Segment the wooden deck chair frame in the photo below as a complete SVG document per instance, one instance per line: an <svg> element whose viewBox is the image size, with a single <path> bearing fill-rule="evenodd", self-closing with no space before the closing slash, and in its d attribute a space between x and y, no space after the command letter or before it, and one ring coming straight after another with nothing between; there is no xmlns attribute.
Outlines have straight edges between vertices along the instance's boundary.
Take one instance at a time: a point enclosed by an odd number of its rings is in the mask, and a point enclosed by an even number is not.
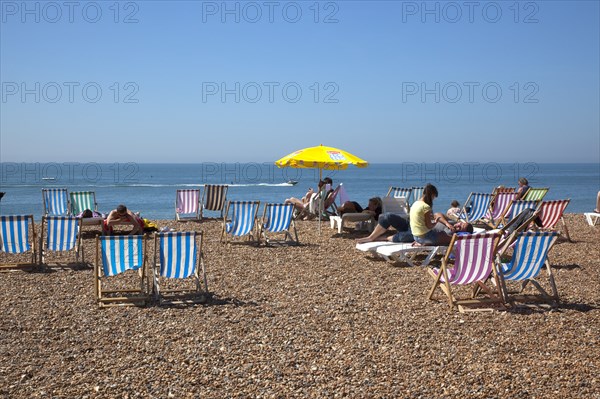
<svg viewBox="0 0 600 399"><path fill-rule="evenodd" d="M203 251L203 232L192 231L190 232L178 232L154 233L154 256L153 279L153 289L156 302L159 306L166 305L180 305L205 303L208 296L208 286ZM188 256L195 255L194 270L189 276L185 277L176 276L178 270L172 270L173 275L169 277L163 276L162 269L163 265L162 261L163 257L162 240L172 238L179 239L183 237L189 237L195 245L195 254L188 251ZM186 279L189 286L185 287L171 288L164 287L166 280L175 280L173 279L181 280ZM180 250L185 249L185 247L175 249ZM179 256L183 256L180 252Z"/></svg>
<svg viewBox="0 0 600 399"><path fill-rule="evenodd" d="M46 261L45 257L46 253L50 251L54 252L58 251L65 252L74 250L75 254L75 263L80 263L80 254L81 256L81 263L85 262L84 253L82 246L82 241L81 237L82 229L82 219L71 216L43 216L42 218L40 235L39 240L39 265L46 265ZM77 232L75 232L75 242L72 248L61 250L48 249L48 243L51 234L55 237L55 232L51 232L49 220L67 220L73 222L77 228ZM44 239L44 232L46 232L46 239Z"/></svg>
<svg viewBox="0 0 600 399"><path fill-rule="evenodd" d="M251 228L248 233L239 237L248 236L248 242L253 242L258 245L260 243L260 239L259 232L257 228L257 218L258 210L260 206L260 201L228 201L223 219L222 226L222 231L220 241L226 244L231 242L228 239L229 234L226 230L229 216L232 205L241 204L254 204L254 209L251 218L253 224Z"/></svg>
<svg viewBox="0 0 600 399"><path fill-rule="evenodd" d="M536 229L546 231L555 230L559 221L561 222L567 241L572 242L564 217L564 213L570 202L570 198L565 200L560 200L542 201L539 207L539 215L542 222L542 227ZM547 209L552 211L551 215L544 213Z"/></svg>
<svg viewBox="0 0 600 399"><path fill-rule="evenodd" d="M542 188L536 188L530 187L524 195L522 199L522 200L529 201L542 201L550 189L546 187Z"/></svg>
<svg viewBox="0 0 600 399"><path fill-rule="evenodd" d="M151 300L148 277L146 270L147 254L147 241L148 237L146 235L128 236L96 236L96 251L94 267L94 289L97 303L99 308L119 306L146 306ZM102 283L102 279L106 277L104 273L104 264L102 257L101 240L112 240L119 241L129 239L135 239L141 246L141 251L142 257L141 266L136 270L139 278L139 287L108 290L103 289Z"/></svg>
<svg viewBox="0 0 600 399"><path fill-rule="evenodd" d="M495 263L497 268L501 283L503 299L505 303L513 305L516 303L535 303L544 302L556 306L559 300L559 296L558 292L548 258L548 254L561 234L555 231L551 232L529 232L521 232L511 235L511 239L505 247L498 252ZM515 291L509 291L506 284L506 273L502 273L502 264L501 259L505 254L509 246L515 247L512 256L527 256L530 258L536 255L530 251L534 251L540 257L540 249L538 245L533 249L530 247L525 249L525 254L521 253L523 242L532 237L539 237L541 236L548 237L549 242L547 248L541 253L542 259L537 259L541 264L533 265L533 270L526 270L523 263L518 264L516 271L520 274L530 273L530 277L526 278L512 279L508 281L520 282L521 286L519 290ZM549 294L536 279L542 271L545 268L551 293ZM529 283L534 286L540 295L527 295L521 294ZM533 271L537 269L537 273Z"/></svg>
<svg viewBox="0 0 600 399"><path fill-rule="evenodd" d="M203 213L206 211L216 211L221 212L219 216L212 219L218 219L223 218L223 209L227 203L227 199L228 185L219 185L205 184L203 189L202 198L200 206L200 219L210 219Z"/></svg>
<svg viewBox="0 0 600 399"><path fill-rule="evenodd" d="M286 204L266 203L263 210L263 214L259 225L260 233L260 237L264 240L266 245L273 243L289 243L293 245L298 245L299 241L297 232L294 221L293 214L294 208L293 204ZM270 217L269 209L273 209L275 207L284 207L288 208L290 220L287 228L282 227L273 232L271 228L269 228L271 222ZM267 232L275 234L280 233L284 234L283 240L278 241L274 241L268 237ZM293 229L293 237L290 229Z"/></svg>
<svg viewBox="0 0 600 399"><path fill-rule="evenodd" d="M200 189L177 189L176 192L175 205L175 209L176 221L201 221L201 198ZM191 200L195 208L196 209L189 212L185 212L191 209L182 209L179 207L183 204L180 203L181 195L185 195L188 200ZM196 200L193 200L194 193L196 196Z"/></svg>
<svg viewBox="0 0 600 399"><path fill-rule="evenodd" d="M42 188L43 203L44 209L43 215L47 215L62 216L70 215L70 209L71 209L69 196L67 188ZM49 193L57 193L60 192L65 194L63 196L64 200L64 212L60 213L56 213L54 210L55 206L48 202L54 197L52 196L51 198Z"/></svg>
<svg viewBox="0 0 600 399"><path fill-rule="evenodd" d="M38 268L37 250L37 240L33 215L4 215L0 217L0 252L3 256L10 256L14 254L21 254L31 250L31 259L30 263L14 262L4 263L0 263L0 270L34 268ZM14 235L20 233L21 237L25 236L26 241L14 240ZM24 226L22 224L26 224L27 232L19 231ZM7 250L6 246L12 246ZM10 223L13 223L11 228Z"/></svg>
<svg viewBox="0 0 600 399"><path fill-rule="evenodd" d="M428 295L428 299L433 299L435 292L438 287L443 291L447 298L451 310L458 309L461 313L469 311L491 311L495 309L491 307L480 307L483 305L490 305L495 304L497 308L503 308L503 296L501 290L501 282L494 265L494 259L496 255L498 242L500 238L501 233L481 233L483 234L460 235L454 234L449 245L445 255L442 260L442 264L437 274L431 268L428 271L434 281ZM453 291L451 287L455 285L450 283L449 278L449 265L453 265L456 259L452 259L452 254L457 258L463 254L458 252L458 246L455 250L455 246L459 241L468 240L482 240L487 239L492 240L491 245L484 255L485 262L489 262L485 269L489 268L489 273L483 277L485 270L474 277L466 276L466 281L459 284L463 286L472 285L472 290L470 298L458 298ZM491 279L495 280L492 288L486 284ZM489 297L478 297L482 292L486 293ZM444 281L441 280L443 275Z"/></svg>

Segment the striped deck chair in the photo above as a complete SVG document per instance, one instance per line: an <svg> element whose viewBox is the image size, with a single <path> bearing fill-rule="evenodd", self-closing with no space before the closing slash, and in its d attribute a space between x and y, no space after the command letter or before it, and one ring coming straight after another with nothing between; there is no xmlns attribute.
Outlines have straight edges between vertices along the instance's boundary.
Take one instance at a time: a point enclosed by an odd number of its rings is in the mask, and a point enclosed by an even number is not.
<svg viewBox="0 0 600 399"><path fill-rule="evenodd" d="M79 192L69 192L70 200L70 204L71 214L76 215L82 212L87 209L93 211L97 211L98 206L97 205L95 193L94 191L83 191Z"/></svg>
<svg viewBox="0 0 600 399"><path fill-rule="evenodd" d="M407 197L407 202L410 206L411 205L422 197L424 191L424 187L412 187L411 192L411 196L410 201Z"/></svg>
<svg viewBox="0 0 600 399"><path fill-rule="evenodd" d="M513 254L511 260L507 263L502 263L500 260L504 252L500 252L496 260L502 282L502 290L505 303L540 301L553 303L557 302L559 298L553 275L547 257L549 251L557 240L559 236L559 232L521 232L516 235L514 239ZM552 294L548 294L542 287L539 282L535 280L539 275L542 268L545 268L548 275L549 284ZM506 285L506 281L522 282L519 290L514 292L508 292ZM521 295L528 283L531 283L538 291L540 295Z"/></svg>
<svg viewBox="0 0 600 399"><path fill-rule="evenodd" d="M549 191L549 188L529 188L527 192L525 194L523 198L523 200L530 201L541 201Z"/></svg>
<svg viewBox="0 0 600 399"><path fill-rule="evenodd" d="M267 235L267 232L272 233L285 233L283 242L288 242L295 244L299 243L297 232L293 219L293 214L294 208L293 204L277 204L267 203L264 208L262 219L260 226L261 235L264 239L267 245L272 242ZM289 229L292 228L294 233L293 237Z"/></svg>
<svg viewBox="0 0 600 399"><path fill-rule="evenodd" d="M504 215L500 218L502 219L501 224L505 225L511 221L515 217L521 213L524 210L529 208L537 210L541 202L537 201L513 200L510 205L506 210Z"/></svg>
<svg viewBox="0 0 600 399"><path fill-rule="evenodd" d="M82 242L80 234L82 222L81 218L77 218L72 216L42 216L40 239L40 264L46 264L45 254L50 251L59 252L63 252L75 250L75 261L79 263L79 256L81 252L81 261L84 262L84 256L81 244ZM46 232L46 236L44 240L44 232Z"/></svg>
<svg viewBox="0 0 600 399"><path fill-rule="evenodd" d="M200 211L200 218L204 218L208 217L203 213L206 211L211 211L220 212L220 218L224 217L223 216L223 210L226 203L226 197L228 189L228 185L204 185L203 193Z"/></svg>
<svg viewBox="0 0 600 399"><path fill-rule="evenodd" d="M483 234L454 235L449 246L445 256L442 260L441 268L429 269L427 270L435 281L427 297L431 300L438 286L446 294L451 309L457 308L461 313L470 310L494 310L490 307L485 308L480 306L487 304L496 304L497 307L501 307L503 302L499 279L494 266L494 259L498 242L500 237L500 233L481 233ZM451 286L466 286L473 285L473 291L469 298L458 298ZM486 283L490 278L494 279L496 284L490 287ZM483 292L488 295L484 297L479 296Z"/></svg>
<svg viewBox="0 0 600 399"><path fill-rule="evenodd" d="M472 192L463 206L460 215L459 213L459 218L468 222L472 224L477 222L484 218L489 209L492 198L492 194L480 193L474 193Z"/></svg>
<svg viewBox="0 0 600 399"><path fill-rule="evenodd" d="M43 200L44 208L44 215L52 215L56 216L69 215L69 211L70 209L69 204L68 193L66 188L52 188L50 189L42 189Z"/></svg>
<svg viewBox="0 0 600 399"><path fill-rule="evenodd" d="M96 236L96 259L94 267L95 289L96 300L100 308L115 306L145 306L150 300L146 270L146 254L145 247L146 237L141 235L133 236ZM105 289L102 285L111 285L112 289ZM134 276L126 272L135 271ZM115 279L120 280L118 284Z"/></svg>
<svg viewBox="0 0 600 399"><path fill-rule="evenodd" d="M408 188L396 187L390 186L390 187L386 195L386 197L404 197L409 202L410 198L413 188Z"/></svg>
<svg viewBox="0 0 600 399"><path fill-rule="evenodd" d="M496 194L493 198L491 206L491 210L486 215L486 224L493 228L497 228L501 222L503 217L508 210L516 196L513 188L513 192L500 192Z"/></svg>
<svg viewBox="0 0 600 399"><path fill-rule="evenodd" d="M253 240L257 243L260 241L258 236L254 237L255 223L260 202L258 201L229 201L227 205L223 221L223 225L221 237L221 242L228 243L228 235L235 237L239 237L248 236L248 240ZM231 220L228 222L228 217Z"/></svg>
<svg viewBox="0 0 600 399"><path fill-rule="evenodd" d="M542 223L541 229L546 230L555 230L560 219L565 232L565 235L570 242L571 240L566 223L565 223L563 215L566 208L570 204L570 199L564 200L542 201L539 210L539 215Z"/></svg>
<svg viewBox="0 0 600 399"><path fill-rule="evenodd" d="M208 293L207 280L202 248L202 232L170 232L168 233L156 233L154 237L154 253L155 258L153 272L154 280L154 295L159 305L171 305L201 303L206 301Z"/></svg>
<svg viewBox="0 0 600 399"><path fill-rule="evenodd" d="M184 189L176 191L176 200L175 204L176 218L177 221L194 220L200 220L200 189Z"/></svg>
<svg viewBox="0 0 600 399"><path fill-rule="evenodd" d="M494 189L493 194L506 193L516 193L516 189L513 187L509 187L499 186L495 188Z"/></svg>
<svg viewBox="0 0 600 399"><path fill-rule="evenodd" d="M37 260L36 255L37 253L35 227L32 215L16 215L12 216L0 216L0 253L8 254L9 259L12 255L21 254L31 251L31 263L13 262L5 263L5 255L0 258L0 269L19 268L37 266Z"/></svg>

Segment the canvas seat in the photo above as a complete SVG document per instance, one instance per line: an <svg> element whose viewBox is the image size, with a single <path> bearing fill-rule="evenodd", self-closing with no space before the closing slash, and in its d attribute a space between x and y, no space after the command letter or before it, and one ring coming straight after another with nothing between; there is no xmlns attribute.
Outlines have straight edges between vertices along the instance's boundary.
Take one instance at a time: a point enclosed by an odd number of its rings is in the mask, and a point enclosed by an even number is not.
<svg viewBox="0 0 600 399"><path fill-rule="evenodd" d="M472 192L467 199L463 206L459 215L459 219L464 220L472 224L482 221L486 214L489 210L492 198L492 194L480 193L474 193Z"/></svg>
<svg viewBox="0 0 600 399"><path fill-rule="evenodd" d="M231 236L231 238L247 236L249 241L259 242L259 238L255 231L255 225L258 209L260 205L260 201L229 201L227 205L223 221L222 227L221 242L228 243L228 237Z"/></svg>
<svg viewBox="0 0 600 399"><path fill-rule="evenodd" d="M96 199L95 191L82 191L78 192L69 192L71 215L78 215L86 210L90 210L94 212L98 212L98 205ZM85 217L80 220L82 220L82 226L86 226L97 225L102 226L105 217Z"/></svg>
<svg viewBox="0 0 600 399"><path fill-rule="evenodd" d="M24 268L29 267L37 267L37 254L35 224L34 226L33 215L13 215L9 216L0 216L0 269ZM24 254L28 252L31 254L30 262L23 262L20 254Z"/></svg>
<svg viewBox="0 0 600 399"><path fill-rule="evenodd" d="M446 296L451 309L458 308L459 312L486 310L503 307L503 299L501 291L499 278L494 267L494 258L501 233L482 233L484 234L454 235L444 257L440 268L427 269L434 281L428 295L428 299L433 299L436 289L440 288ZM459 286L471 286L472 290L469 296L458 296L457 290ZM495 281L491 287L487 283L491 277Z"/></svg>
<svg viewBox="0 0 600 399"><path fill-rule="evenodd" d="M264 208L260 229L261 236L267 244L273 242L268 235L269 234L283 233L284 235L283 242L289 242L293 244L298 244L299 242L297 232L293 218L294 204L279 204L267 203ZM290 229L293 229L293 237Z"/></svg>
<svg viewBox="0 0 600 399"><path fill-rule="evenodd" d="M150 301L149 284L146 269L146 237L141 235L125 236L96 236L96 260L94 266L94 289L97 303L100 308L116 306L146 306Z"/></svg>
<svg viewBox="0 0 600 399"><path fill-rule="evenodd" d="M491 205L491 210L486 214L485 218L485 222L489 227L493 228L497 228L502 222L502 218L505 214L511 205L516 195L513 188L513 192L502 192L496 193L493 197Z"/></svg>
<svg viewBox="0 0 600 399"><path fill-rule="evenodd" d="M201 232L169 232L165 233L156 233L154 237L154 253L155 257L153 271L154 291L155 299L159 305L172 305L202 303L207 300L208 292L208 287L202 247L202 240L203 236Z"/></svg>
<svg viewBox="0 0 600 399"><path fill-rule="evenodd" d="M223 212L227 199L228 185L211 185L209 184L204 186L200 208L200 218L208 218L209 216L206 212L208 211L212 213L219 212L219 218L223 218Z"/></svg>
<svg viewBox="0 0 600 399"><path fill-rule="evenodd" d="M175 204L176 218L177 221L200 221L200 189L178 189L176 192L176 200Z"/></svg>
<svg viewBox="0 0 600 399"><path fill-rule="evenodd" d="M504 251L499 252L496 262L502 281L503 300L508 303L523 302L547 302L555 305L559 298L558 293L548 258L549 252L559 236L558 232L529 232L516 233L513 238L513 253L509 262L501 262ZM544 289L538 280L542 269L546 269L551 295ZM537 289L539 295L524 295L523 291L529 283ZM507 282L521 282L520 288L515 291L508 291L506 283Z"/></svg>
<svg viewBox="0 0 600 399"><path fill-rule="evenodd" d="M539 214L541 221L541 230L555 230L559 221L561 222L566 236L569 241L571 240L566 223L563 216L566 209L570 202L570 199L564 200L542 201L542 202L539 208Z"/></svg>
<svg viewBox="0 0 600 399"><path fill-rule="evenodd" d="M48 252L65 252L74 250L75 254L75 262L79 263L81 254L81 262L84 262L84 255L82 247L81 233L82 219L71 216L45 216L42 218L40 238L40 264L46 265L46 256Z"/></svg>
<svg viewBox="0 0 600 399"><path fill-rule="evenodd" d="M69 200L68 193L66 188L52 188L48 189L42 189L44 211L43 215L61 216L70 214L70 205Z"/></svg>
<svg viewBox="0 0 600 399"><path fill-rule="evenodd" d="M534 188L530 187L523 197L522 199L526 201L542 201L549 190L549 188Z"/></svg>

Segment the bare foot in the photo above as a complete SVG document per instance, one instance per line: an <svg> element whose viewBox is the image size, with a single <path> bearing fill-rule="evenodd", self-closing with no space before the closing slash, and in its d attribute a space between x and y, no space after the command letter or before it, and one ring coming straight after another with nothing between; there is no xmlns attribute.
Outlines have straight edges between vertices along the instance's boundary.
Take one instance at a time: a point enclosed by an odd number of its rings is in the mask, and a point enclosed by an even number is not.
<svg viewBox="0 0 600 399"><path fill-rule="evenodd" d="M361 238L356 240L356 241L358 244L371 242L374 240L369 236L367 237Z"/></svg>

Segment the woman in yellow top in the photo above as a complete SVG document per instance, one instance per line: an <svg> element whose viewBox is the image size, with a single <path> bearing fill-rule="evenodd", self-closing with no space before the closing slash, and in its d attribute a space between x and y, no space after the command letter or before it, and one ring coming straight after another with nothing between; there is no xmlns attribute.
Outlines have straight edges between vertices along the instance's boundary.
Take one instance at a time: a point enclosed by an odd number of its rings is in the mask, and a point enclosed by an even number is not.
<svg viewBox="0 0 600 399"><path fill-rule="evenodd" d="M457 222L453 227L442 213L432 213L433 199L438 196L437 188L431 184L427 184L424 189L423 196L412 205L410 209L410 227L416 243L423 245L445 245L449 244L451 237L454 232L466 232L473 233L473 226L465 222Z"/></svg>

